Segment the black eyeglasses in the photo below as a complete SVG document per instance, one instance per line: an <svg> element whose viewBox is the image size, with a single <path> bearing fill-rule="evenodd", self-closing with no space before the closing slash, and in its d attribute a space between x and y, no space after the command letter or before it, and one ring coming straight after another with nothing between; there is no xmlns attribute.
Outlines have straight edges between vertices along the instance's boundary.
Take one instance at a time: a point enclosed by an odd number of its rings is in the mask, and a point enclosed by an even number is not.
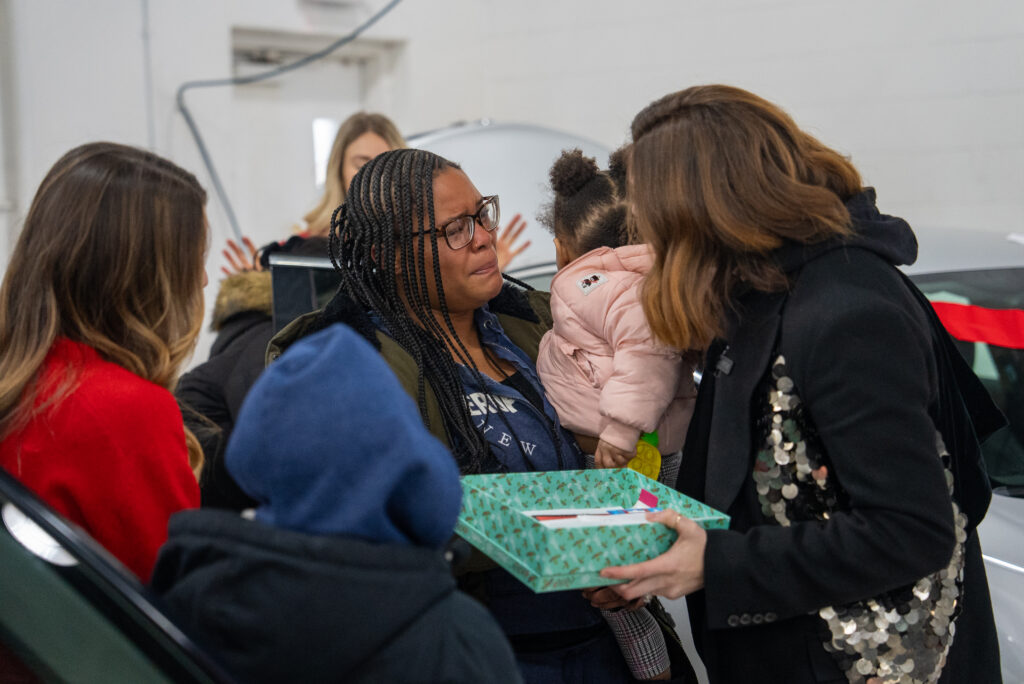
<svg viewBox="0 0 1024 684"><path fill-rule="evenodd" d="M493 232L497 227L500 221L499 199L497 195L483 197L481 206L475 214L457 217L438 228L424 231L414 231L412 235L431 232L439 229L450 249L455 250L461 249L470 243L473 239L477 222L488 232Z"/></svg>

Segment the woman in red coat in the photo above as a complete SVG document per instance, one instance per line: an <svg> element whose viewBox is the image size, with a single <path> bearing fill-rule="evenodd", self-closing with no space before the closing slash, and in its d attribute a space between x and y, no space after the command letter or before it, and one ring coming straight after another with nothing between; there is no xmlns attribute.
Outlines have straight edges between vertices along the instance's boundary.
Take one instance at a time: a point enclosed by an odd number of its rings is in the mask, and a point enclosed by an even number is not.
<svg viewBox="0 0 1024 684"><path fill-rule="evenodd" d="M200 504L195 475L203 457L194 437L184 429L181 414L171 393L180 365L192 350L203 317L204 255L206 246L205 193L191 174L150 152L110 143L88 143L65 154L48 173L35 196L0 289L0 464L68 519L78 524L143 580L148 580L171 513Z"/></svg>

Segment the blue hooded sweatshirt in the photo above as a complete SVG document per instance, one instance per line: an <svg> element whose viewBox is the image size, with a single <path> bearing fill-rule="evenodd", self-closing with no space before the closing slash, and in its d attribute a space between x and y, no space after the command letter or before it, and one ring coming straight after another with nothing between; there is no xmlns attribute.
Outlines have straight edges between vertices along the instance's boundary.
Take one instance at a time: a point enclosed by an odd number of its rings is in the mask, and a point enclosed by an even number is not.
<svg viewBox="0 0 1024 684"><path fill-rule="evenodd" d="M425 429L416 406L377 351L350 328L337 323L296 343L261 375L246 398L226 452L226 467L244 491L259 502L255 519L267 524L309 534L351 536L374 542L440 548L451 538L462 500L458 469L449 451Z"/></svg>
<svg viewBox="0 0 1024 684"><path fill-rule="evenodd" d="M449 451L426 431L416 407L378 353L352 330L338 323L295 344L260 377L245 400L226 452L227 468L245 492L258 501L255 523L225 511L201 509L174 515L153 576L153 588L178 620L217 653L241 682L496 682L518 684L521 680L511 648L494 618L476 601L459 591L441 549L451 536L462 498L457 467Z"/></svg>

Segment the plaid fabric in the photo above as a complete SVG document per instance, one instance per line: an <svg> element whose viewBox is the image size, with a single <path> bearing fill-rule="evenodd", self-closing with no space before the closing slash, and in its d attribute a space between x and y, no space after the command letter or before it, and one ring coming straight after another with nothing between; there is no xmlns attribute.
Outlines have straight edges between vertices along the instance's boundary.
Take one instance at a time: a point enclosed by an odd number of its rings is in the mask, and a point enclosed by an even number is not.
<svg viewBox="0 0 1024 684"><path fill-rule="evenodd" d="M633 677L639 680L651 679L669 669L670 660L664 636L658 623L645 607L633 612L622 610L601 611L616 639ZM681 451L662 456L662 465L658 481L674 489L681 461ZM586 468L592 470L595 466L594 455L584 454Z"/></svg>
<svg viewBox="0 0 1024 684"><path fill-rule="evenodd" d="M658 623L645 607L635 611L620 610L600 611L609 625L616 639L633 677L639 680L650 679L670 668L670 660L664 637Z"/></svg>
<svg viewBox="0 0 1024 684"><path fill-rule="evenodd" d="M661 469L658 478L659 482L669 487L675 489L682 458L682 450L670 454L662 455Z"/></svg>

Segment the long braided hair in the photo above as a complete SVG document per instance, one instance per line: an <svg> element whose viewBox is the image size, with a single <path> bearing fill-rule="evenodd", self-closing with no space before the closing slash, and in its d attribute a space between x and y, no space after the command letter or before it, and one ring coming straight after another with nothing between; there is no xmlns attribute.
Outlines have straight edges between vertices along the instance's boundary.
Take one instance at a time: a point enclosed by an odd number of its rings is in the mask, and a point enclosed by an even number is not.
<svg viewBox="0 0 1024 684"><path fill-rule="evenodd" d="M464 387L455 363L456 359L471 369L481 387L485 386L480 374L454 329L446 303L440 268L437 231L423 229L435 225L433 183L437 173L460 166L425 150L403 149L383 153L365 164L352 180L346 202L332 216L329 249L333 264L341 276L341 290L361 306L377 315L389 335L412 357L418 367L417 402L427 428L431 427L426 405L426 382L434 389L444 426L451 439L451 448L463 473L482 472L491 449L473 422L464 398ZM433 314L424 255L429 248L432 257L434 289L444 325ZM408 277L398 278L394 265Z"/></svg>

